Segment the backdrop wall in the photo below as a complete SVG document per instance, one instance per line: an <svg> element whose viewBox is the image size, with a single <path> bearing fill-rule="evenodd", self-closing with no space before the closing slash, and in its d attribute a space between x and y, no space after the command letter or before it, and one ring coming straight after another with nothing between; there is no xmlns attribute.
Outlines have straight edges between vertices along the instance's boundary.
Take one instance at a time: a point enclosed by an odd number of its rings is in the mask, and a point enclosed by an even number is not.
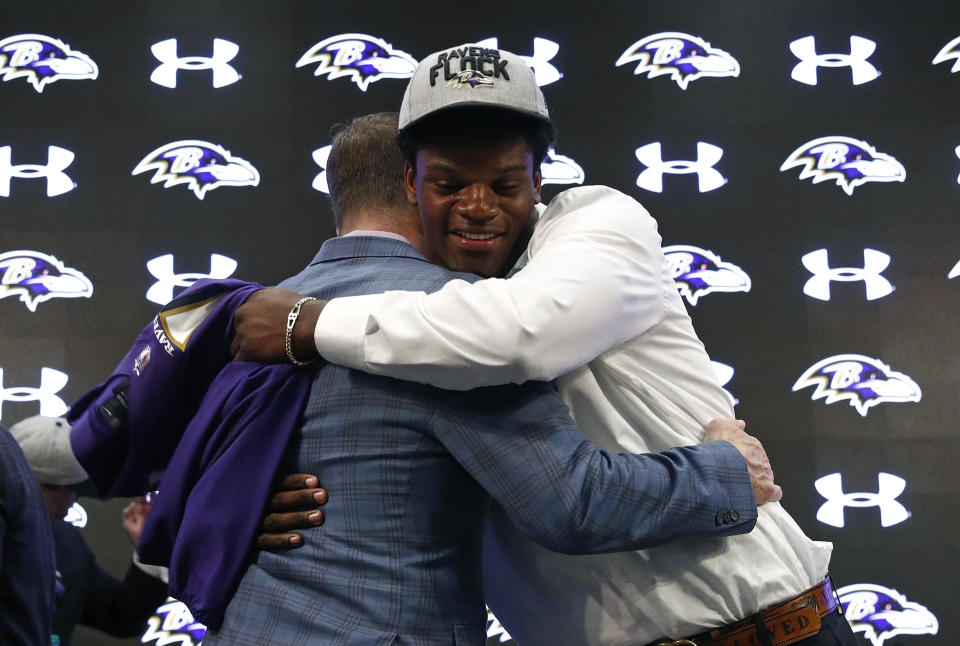
<svg viewBox="0 0 960 646"><path fill-rule="evenodd" d="M960 128L958 121L960 9L953 3L741 1L556 2L488 5L371 2L341 8L327 2L49 3L8 7L0 31L0 245L0 420L8 425L37 412L56 414L107 375L160 304L201 275L230 275L271 284L299 270L334 231L321 173L331 127L361 113L398 109L405 79L357 72L345 41L377 42L398 63L465 41L496 38L499 46L530 57L560 132L546 197L576 183L611 185L640 200L655 217L695 323L749 429L763 440L785 492L784 504L813 538L834 541L833 578L848 589L848 619L875 644L935 644L960 629L952 604L960 523L960 489L953 475L960 452L955 396L960 349L950 340L960 313L960 221L957 216ZM84 531L102 561L120 574L128 562L117 503L83 502L90 514ZM879 590L918 622L914 635L870 621L868 595ZM173 615L161 615L146 643L157 643L160 628L175 629ZM195 173L216 152L222 175ZM111 644L103 635L79 633L75 644ZM60 75L42 61L57 47ZM305 61L313 48L341 53ZM506 638L491 624L491 644Z"/></svg>

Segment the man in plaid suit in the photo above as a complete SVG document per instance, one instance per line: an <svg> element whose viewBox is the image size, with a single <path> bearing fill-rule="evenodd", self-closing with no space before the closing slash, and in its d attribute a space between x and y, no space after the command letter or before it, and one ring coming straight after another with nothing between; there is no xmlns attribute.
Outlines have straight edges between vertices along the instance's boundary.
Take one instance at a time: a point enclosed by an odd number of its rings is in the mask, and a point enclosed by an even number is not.
<svg viewBox="0 0 960 646"><path fill-rule="evenodd" d="M575 427L552 383L540 382L452 392L324 364L317 369L306 406L295 469L318 474L331 494L324 525L308 529L304 547L288 553L260 553L245 575L226 611L221 630L208 632L205 644L484 644L486 619L481 579L480 546L486 508L492 496L524 532L555 551L591 553L647 547L680 537L729 535L749 531L756 517L755 491L740 449L721 440L649 455L610 454L589 443ZM428 262L415 209L396 198L403 193L399 170L403 162L392 143L396 117L377 115L357 120L337 136L327 167L340 237L326 241L311 264L281 286L321 299L399 289L435 291L453 278L476 280L472 274L455 273ZM741 431L731 423L707 437L735 441ZM350 177L350 191L339 191L339 178ZM507 140L520 137L508 129Z"/></svg>

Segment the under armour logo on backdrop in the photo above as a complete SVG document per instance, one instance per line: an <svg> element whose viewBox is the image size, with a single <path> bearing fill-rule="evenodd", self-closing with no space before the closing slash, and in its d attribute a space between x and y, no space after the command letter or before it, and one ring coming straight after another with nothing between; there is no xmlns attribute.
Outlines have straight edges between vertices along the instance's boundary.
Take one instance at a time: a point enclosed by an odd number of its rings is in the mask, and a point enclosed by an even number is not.
<svg viewBox="0 0 960 646"><path fill-rule="evenodd" d="M817 54L815 37L811 35L791 42L790 49L801 62L795 65L791 73L791 78L806 85L818 85L818 67L850 67L853 85L858 85L869 82L879 77L880 73L868 60L876 48L876 43L868 39L857 36L850 36L850 54L835 53L825 54Z"/></svg>
<svg viewBox="0 0 960 646"><path fill-rule="evenodd" d="M888 527L905 521L912 514L896 499L905 490L906 482L903 478L881 471L878 475L878 493L862 492L844 493L842 485L842 474L835 473L816 479L815 488L827 500L818 510L816 519L826 524L840 528L845 527L845 507L861 508L879 507L882 527Z"/></svg>
<svg viewBox="0 0 960 646"><path fill-rule="evenodd" d="M4 371L0 367L0 421L2 421L2 407L4 401L22 402L39 401L39 414L52 417L59 417L65 414L69 408L57 394L65 386L69 379L68 375L56 369L44 367L41 370L40 383L39 387L12 387L8 388L4 386Z"/></svg>
<svg viewBox="0 0 960 646"><path fill-rule="evenodd" d="M332 144L313 150L312 156L313 160L321 170L315 177L312 183L312 189L329 194L329 190L326 170L327 162L332 146Z"/></svg>
<svg viewBox="0 0 960 646"><path fill-rule="evenodd" d="M63 519L63 521L75 526L75 527L82 528L86 526L88 521L88 515L85 509L78 503L74 502L72 506L67 511Z"/></svg>
<svg viewBox="0 0 960 646"><path fill-rule="evenodd" d="M714 166L723 157L723 151L720 147L704 142L697 142L697 159L693 161L679 160L663 161L660 142L654 142L637 148L635 152L637 159L648 168L637 175L637 186L646 190L659 193L663 191L663 174L696 174L698 178L698 188L701 193L717 189L728 181Z"/></svg>
<svg viewBox="0 0 960 646"><path fill-rule="evenodd" d="M212 57L193 56L179 57L177 39L171 38L151 45L151 52L161 64L155 68L150 77L153 83L170 88L176 88L179 70L197 71L202 70L212 70L212 87L219 88L236 82L242 77L230 63L238 54L239 46L232 42L218 38L213 38Z"/></svg>
<svg viewBox="0 0 960 646"><path fill-rule="evenodd" d="M76 183L64 172L72 163L75 158L75 154L67 149L51 145L48 149L47 163L43 165L35 164L26 164L12 165L12 151L11 146L0 146L0 197L10 197L11 178L31 179L46 178L46 193L49 198L69 192L76 187Z"/></svg>
<svg viewBox="0 0 960 646"><path fill-rule="evenodd" d="M210 254L210 273L174 273L174 254L166 254L150 260L146 264L148 271L159 280L149 288L146 294L148 300L157 304L164 305L173 299L175 288L185 288L192 285L198 280L206 278L217 279L224 279L230 277L238 266L238 262L224 255L216 254Z"/></svg>
<svg viewBox="0 0 960 646"><path fill-rule="evenodd" d="M833 268L829 267L828 252L825 248L805 254L802 258L802 263L813 275L804 285L803 292L809 296L824 301L829 301L831 296L830 283L834 281L845 282L864 281L867 300L875 300L886 296L895 291L893 285L880 274L890 265L890 256L880 251L864 248L863 252L864 266L861 268L851 267Z"/></svg>
<svg viewBox="0 0 960 646"><path fill-rule="evenodd" d="M960 45L960 36L952 40L940 50L933 60L934 65L942 63L954 59L954 63L950 70L951 74L960 71L960 51L957 50Z"/></svg>
<svg viewBox="0 0 960 646"><path fill-rule="evenodd" d="M731 406L736 406L740 401L724 387L731 381L735 373L734 367L715 361L711 360L711 364L718 382L730 402Z"/></svg>
<svg viewBox="0 0 960 646"><path fill-rule="evenodd" d="M555 57L559 50L559 44L545 38L535 37L533 41L533 54L529 56L518 56L530 66L534 74L535 80L538 86L544 86L560 80L564 76L550 61ZM499 49L498 40L495 36L477 42L476 45L489 48Z"/></svg>

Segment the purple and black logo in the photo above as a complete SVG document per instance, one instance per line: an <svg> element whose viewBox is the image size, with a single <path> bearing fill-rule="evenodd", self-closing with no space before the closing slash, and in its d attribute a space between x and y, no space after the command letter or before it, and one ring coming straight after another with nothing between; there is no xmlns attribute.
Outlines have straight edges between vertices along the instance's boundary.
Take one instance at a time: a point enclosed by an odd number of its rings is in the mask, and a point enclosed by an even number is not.
<svg viewBox="0 0 960 646"><path fill-rule="evenodd" d="M37 34L23 34L0 39L0 71L3 75L0 80L8 81L24 77L38 92L42 92L47 84L62 79L96 79L98 75L98 67L88 56L78 51L73 50L59 39Z"/></svg>
<svg viewBox="0 0 960 646"><path fill-rule="evenodd" d="M198 140L184 140L170 143L158 148L141 160L131 174L134 175L152 170L156 172L151 179L151 184L164 182L163 189L184 183L199 199L203 199L207 191L223 186L258 186L260 178L259 172L248 161L234 156L220 145Z"/></svg>
<svg viewBox="0 0 960 646"><path fill-rule="evenodd" d="M875 646L881 646L887 639L899 635L937 634L939 627L937 618L925 607L909 600L896 590L873 584L862 583L839 588L837 592L846 618L854 632L860 632Z"/></svg>
<svg viewBox="0 0 960 646"><path fill-rule="evenodd" d="M141 638L141 643L146 644L154 643L158 646L177 644L181 646L200 646L206 632L206 626L196 621L192 614L185 604L172 598L168 598L167 602L157 608L154 615L148 618L147 627Z"/></svg>
<svg viewBox="0 0 960 646"><path fill-rule="evenodd" d="M811 400L824 398L827 405L847 399L861 416L865 417L871 407L884 402L920 402L921 390L917 383L907 375L894 371L880 360L857 354L842 354L826 358L816 363L805 371L791 389L795 392L810 386L816 387Z"/></svg>
<svg viewBox="0 0 960 646"><path fill-rule="evenodd" d="M877 152L875 148L864 141L842 136L829 136L810 141L795 150L781 165L780 172L798 166L802 168L799 179L813 178L813 184L833 180L851 197L856 187L867 182L904 182L906 175L904 167L892 156Z"/></svg>
<svg viewBox="0 0 960 646"><path fill-rule="evenodd" d="M10 296L17 296L31 312L35 312L38 304L53 298L64 298L91 297L93 289L91 281L83 274L75 269L67 267L55 257L35 251L17 250L0 254L0 299Z"/></svg>
<svg viewBox="0 0 960 646"><path fill-rule="evenodd" d="M678 84L681 89L685 90L690 82L702 77L738 77L740 72L740 64L729 53L713 47L701 38L678 32L664 32L648 36L636 42L626 49L616 62L616 66L637 62L638 64L634 71L635 76L646 73L648 78L667 75Z"/></svg>
<svg viewBox="0 0 960 646"><path fill-rule="evenodd" d="M299 68L313 64L319 65L314 72L314 76L328 75L328 81L345 76L355 83L362 91L366 91L369 84L384 78L408 78L412 76L417 66L417 61L409 54L397 49L382 39L365 34L347 33L325 39L314 45L303 54L295 66Z"/></svg>
<svg viewBox="0 0 960 646"><path fill-rule="evenodd" d="M750 292L751 281L748 275L739 267L723 260L712 251L689 245L673 245L662 248L669 268L681 294L691 306L695 306L701 296L714 292Z"/></svg>

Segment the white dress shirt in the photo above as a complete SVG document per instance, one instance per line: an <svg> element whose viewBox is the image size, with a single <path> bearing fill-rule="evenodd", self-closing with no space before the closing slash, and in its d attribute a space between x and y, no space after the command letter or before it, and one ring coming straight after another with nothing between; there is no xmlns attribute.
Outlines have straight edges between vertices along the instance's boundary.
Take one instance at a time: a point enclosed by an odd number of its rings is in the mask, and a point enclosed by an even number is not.
<svg viewBox="0 0 960 646"><path fill-rule="evenodd" d="M318 320L315 335L318 350L327 360L374 373L455 389L557 377L560 391L580 429L601 448L640 453L699 443L709 419L734 416L729 400L717 382L706 351L696 335L663 256L655 221L637 201L611 188L596 186L565 190L543 210L527 250L509 279L489 279L470 284L456 279L434 294L399 292L330 300ZM682 541L646 550L594 556L569 556L550 552L522 536L496 508L487 526L484 561L487 602L513 637L522 645L643 645L661 636L679 638L732 622L788 598L820 582L826 574L832 545L808 539L778 502L761 505L757 526L749 535Z"/></svg>

